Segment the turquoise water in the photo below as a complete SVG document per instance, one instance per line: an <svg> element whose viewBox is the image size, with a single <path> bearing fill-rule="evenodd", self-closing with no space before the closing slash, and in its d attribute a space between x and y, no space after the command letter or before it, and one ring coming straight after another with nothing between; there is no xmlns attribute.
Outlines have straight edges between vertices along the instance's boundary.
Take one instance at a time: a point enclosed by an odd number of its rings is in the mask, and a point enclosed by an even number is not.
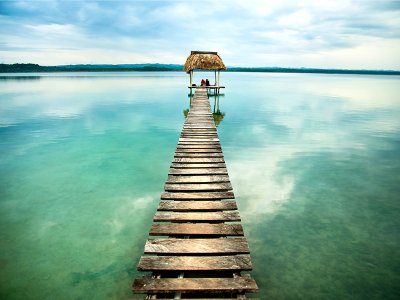
<svg viewBox="0 0 400 300"><path fill-rule="evenodd" d="M400 255L399 251L400 207L400 77L372 76L240 73L224 73L221 80L227 87L220 99L220 111L225 114L218 129L228 168L251 249L254 268L252 274L261 288L260 299L398 299L400 295ZM188 79L185 73L71 73L0 77L0 299L124 299L131 297L130 284L136 275L135 266L141 254L184 120L184 111L189 105L186 87ZM196 80L213 75L196 73Z"/></svg>

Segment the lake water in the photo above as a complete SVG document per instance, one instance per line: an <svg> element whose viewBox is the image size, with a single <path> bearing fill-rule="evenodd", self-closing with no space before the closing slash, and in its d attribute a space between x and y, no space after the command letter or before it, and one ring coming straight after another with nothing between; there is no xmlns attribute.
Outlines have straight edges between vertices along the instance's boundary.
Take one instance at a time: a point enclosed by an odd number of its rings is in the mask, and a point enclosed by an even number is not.
<svg viewBox="0 0 400 300"><path fill-rule="evenodd" d="M221 81L227 87L220 99L219 109L225 115L217 128L252 254L254 269L251 273L261 288L258 298L267 299L398 299L400 295L400 77L307 74L222 73ZM125 299L131 296L130 285L137 274L135 268L143 248L162 190L184 120L184 111L189 105L186 73L107 73L27 74L0 76L0 299ZM213 73L195 74L196 81L206 77L213 78Z"/></svg>

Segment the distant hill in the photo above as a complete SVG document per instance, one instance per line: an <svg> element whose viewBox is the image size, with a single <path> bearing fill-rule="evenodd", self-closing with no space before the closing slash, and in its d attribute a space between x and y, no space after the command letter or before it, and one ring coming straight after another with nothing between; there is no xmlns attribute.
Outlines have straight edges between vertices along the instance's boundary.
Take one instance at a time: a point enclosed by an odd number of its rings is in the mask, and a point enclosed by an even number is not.
<svg viewBox="0 0 400 300"><path fill-rule="evenodd" d="M229 67L227 71L234 72L264 72L287 73L311 73L334 74L353 74L376 75L400 75L400 71L392 70L363 70L341 69L331 69L309 68L293 68L271 67L259 67L255 68L239 67Z"/></svg>
<svg viewBox="0 0 400 300"><path fill-rule="evenodd" d="M49 66L44 66L29 63L25 64L18 63L16 64L0 64L0 73L18 73L41 72L121 72L140 71L138 72L155 71L183 71L183 65L175 64L160 64L156 63L152 64L86 64L69 65ZM229 67L225 72L265 72L288 73L312 73L335 74L355 74L378 75L400 75L400 71L392 70L361 70L339 69L300 68L263 67L252 68L248 67Z"/></svg>
<svg viewBox="0 0 400 300"><path fill-rule="evenodd" d="M27 63L29 64L0 64L0 73L7 73L30 72L99 72L122 71L183 71L183 65L165 64L120 64L116 65L102 64L97 65L87 64L70 65L50 66L40 66L42 65Z"/></svg>

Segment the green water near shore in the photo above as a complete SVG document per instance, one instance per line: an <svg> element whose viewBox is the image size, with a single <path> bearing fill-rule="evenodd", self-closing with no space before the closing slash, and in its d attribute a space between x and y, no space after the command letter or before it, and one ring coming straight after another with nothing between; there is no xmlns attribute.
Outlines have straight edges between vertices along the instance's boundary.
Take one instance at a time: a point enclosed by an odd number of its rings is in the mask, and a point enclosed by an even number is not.
<svg viewBox="0 0 400 300"><path fill-rule="evenodd" d="M400 92L399 77L335 75L227 73L221 77L227 87L224 96L220 98L220 109L225 115L218 129L228 168L251 249L254 269L251 273L261 288L258 298L267 299L397 299L400 294L399 216L400 208ZM141 254L184 120L184 109L188 108L187 79L184 73L116 73L88 74L79 73L0 78L0 299L125 299L131 296L130 285L136 275L135 266Z"/></svg>

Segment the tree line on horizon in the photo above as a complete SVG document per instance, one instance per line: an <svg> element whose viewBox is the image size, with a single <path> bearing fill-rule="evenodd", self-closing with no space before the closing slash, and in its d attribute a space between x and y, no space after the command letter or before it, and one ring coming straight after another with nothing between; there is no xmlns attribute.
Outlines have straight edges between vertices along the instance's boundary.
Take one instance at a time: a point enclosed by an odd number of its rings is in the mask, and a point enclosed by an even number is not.
<svg viewBox="0 0 400 300"><path fill-rule="evenodd" d="M183 71L183 65L171 64L123 64L115 65L101 64L71 65L49 66L42 66L38 64L26 63L4 64L0 64L0 73L24 73L47 72L118 72L140 71L144 72L149 71ZM269 72L292 73L314 73L337 74L356 74L379 75L400 75L400 71L392 70L363 70L341 69L300 68L265 67L228 67L228 69L222 72Z"/></svg>

